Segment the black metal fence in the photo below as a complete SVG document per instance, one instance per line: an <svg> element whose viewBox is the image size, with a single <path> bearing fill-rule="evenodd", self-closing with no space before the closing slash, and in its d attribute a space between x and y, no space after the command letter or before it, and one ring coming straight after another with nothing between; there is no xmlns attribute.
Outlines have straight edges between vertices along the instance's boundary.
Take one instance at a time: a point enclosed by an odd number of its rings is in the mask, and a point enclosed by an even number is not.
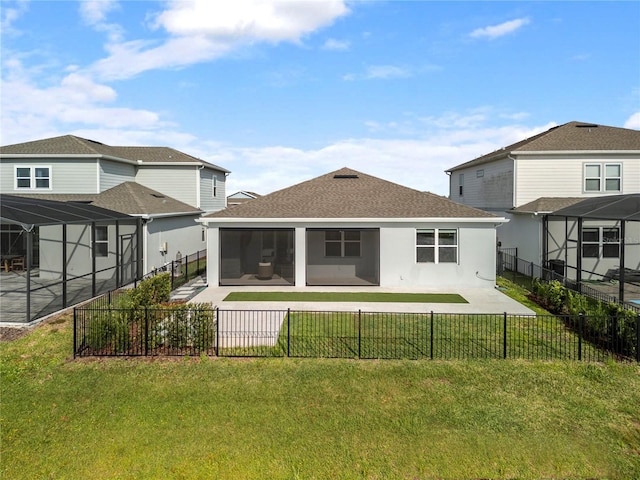
<svg viewBox="0 0 640 480"><path fill-rule="evenodd" d="M508 249L516 251L516 256L506 250L502 250L498 252L498 268L497 273L511 279L515 282L523 285L530 289L533 285L533 280L538 279L547 281L556 280L569 289L605 303L614 303L623 305L625 308L640 313L640 306L629 302L619 302L618 296L609 293L593 287L583 281L579 282L566 276L565 268L567 268L563 262L558 262L550 261L547 269L541 266L517 257L517 253L517 249ZM632 282L625 282L625 286L636 287L640 290L640 285ZM606 282L599 282L604 285Z"/></svg>
<svg viewBox="0 0 640 480"><path fill-rule="evenodd" d="M640 315L630 324L624 324L615 318L607 319L597 335L589 335L591 322L603 322L602 318L495 314L386 313L278 310L223 310L201 305L184 305L177 308L118 309L87 307L74 309L74 356L131 356L198 355L233 357L287 357L381 359L507 359L602 361L610 359L640 361Z"/></svg>
<svg viewBox="0 0 640 480"><path fill-rule="evenodd" d="M191 280L206 273L206 260L207 262L206 250L202 250L193 254L187 255L181 259L168 262L165 266L156 269L144 275L141 280L147 279L166 272L171 273L171 289L172 291L187 283ZM110 290L104 294L92 300L83 306L93 308L109 308L109 306L116 305L119 297L126 295L128 290L137 286L140 280L137 280L132 283L119 289Z"/></svg>

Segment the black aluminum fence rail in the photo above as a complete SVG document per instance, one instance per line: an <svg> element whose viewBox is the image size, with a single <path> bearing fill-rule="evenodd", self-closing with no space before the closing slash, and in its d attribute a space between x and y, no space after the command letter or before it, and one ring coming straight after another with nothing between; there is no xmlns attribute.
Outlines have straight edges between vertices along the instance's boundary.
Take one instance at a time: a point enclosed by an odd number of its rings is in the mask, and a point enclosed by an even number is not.
<svg viewBox="0 0 640 480"><path fill-rule="evenodd" d="M380 359L505 359L602 361L609 360L640 361L640 314L634 321L585 317L494 314L387 313L279 310L224 310L201 306L184 305L177 308L120 309L85 307L74 308L74 356L129 356L202 355L228 357L286 357ZM599 322L599 329L607 334L591 334L593 322Z"/></svg>
<svg viewBox="0 0 640 480"><path fill-rule="evenodd" d="M557 280L569 289L605 303L614 303L623 305L625 308L640 313L640 306L629 302L619 302L618 296L609 294L592 287L583 281L579 282L566 276L565 271L566 266L562 263L555 263L551 261L548 268L543 267L510 254L505 250L498 253L498 274L501 275L509 274L514 283L518 283L523 285L530 289L533 285L534 279L539 279L545 281ZM637 283L629 282L625 282L625 285L640 287Z"/></svg>
<svg viewBox="0 0 640 480"><path fill-rule="evenodd" d="M150 278L162 273L169 272L171 275L171 289L172 291L189 282L197 277L206 273L206 260L207 262L206 250L202 250L192 254L188 255L180 259L169 262L164 266L156 269L144 275L142 280ZM120 288L111 290L100 296L93 299L88 303L84 305L85 307L106 308L117 304L117 299L126 294L128 289L136 287L140 280L135 280L134 282Z"/></svg>

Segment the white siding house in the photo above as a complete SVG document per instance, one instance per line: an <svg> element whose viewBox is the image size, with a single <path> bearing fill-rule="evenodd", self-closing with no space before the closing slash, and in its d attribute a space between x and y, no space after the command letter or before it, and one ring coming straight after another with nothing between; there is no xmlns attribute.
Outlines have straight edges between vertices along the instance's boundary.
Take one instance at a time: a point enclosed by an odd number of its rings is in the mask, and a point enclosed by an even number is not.
<svg viewBox="0 0 640 480"><path fill-rule="evenodd" d="M447 170L450 177L450 200L507 217L509 221L498 228L497 235L502 248L516 248L521 259L541 265L544 259L542 218L546 214L588 198L612 195L640 193L640 131L578 122L570 122ZM588 260L584 263L599 272L607 269L616 260L599 258L597 261ZM596 220L591 220L591 227L605 227Z"/></svg>
<svg viewBox="0 0 640 480"><path fill-rule="evenodd" d="M186 255L205 249L203 226L195 221L204 213L214 212L225 207L225 186L228 170L168 147L144 147L112 146L70 135L0 147L0 193L45 198L52 200L84 202L143 219L143 274L176 259L177 254Z"/></svg>

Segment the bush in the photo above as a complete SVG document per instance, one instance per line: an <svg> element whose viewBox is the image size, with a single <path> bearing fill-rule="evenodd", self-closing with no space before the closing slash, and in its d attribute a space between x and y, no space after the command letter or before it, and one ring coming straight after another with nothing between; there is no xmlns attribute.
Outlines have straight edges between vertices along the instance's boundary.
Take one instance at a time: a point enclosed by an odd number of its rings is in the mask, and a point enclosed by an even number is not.
<svg viewBox="0 0 640 480"><path fill-rule="evenodd" d="M122 353L128 351L132 343L130 333L128 313L126 310L99 310L91 317L88 329L88 333L85 338L86 346L91 349L94 353Z"/></svg>
<svg viewBox="0 0 640 480"><path fill-rule="evenodd" d="M157 314L162 318L154 325L153 334L157 346L163 344L169 348L179 349L190 348L197 351L205 351L214 345L215 331L214 312L208 304L176 304L164 306Z"/></svg>

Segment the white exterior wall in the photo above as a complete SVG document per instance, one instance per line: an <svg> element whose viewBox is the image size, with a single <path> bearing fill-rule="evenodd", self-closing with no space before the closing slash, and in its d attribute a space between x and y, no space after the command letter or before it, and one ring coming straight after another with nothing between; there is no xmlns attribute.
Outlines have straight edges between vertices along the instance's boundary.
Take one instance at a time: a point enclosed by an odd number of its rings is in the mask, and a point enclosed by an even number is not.
<svg viewBox="0 0 640 480"><path fill-rule="evenodd" d="M183 258L206 248L206 234L203 241L203 226L195 221L199 216L189 215L176 217L154 218L152 222L147 222L144 227L144 260L143 273L148 273L155 268L159 268L172 261L176 260L176 256L179 251ZM167 248L166 254L161 251L161 247L166 242Z"/></svg>
<svg viewBox="0 0 640 480"><path fill-rule="evenodd" d="M24 193L35 194L39 193L50 194L93 194L98 193L98 179L99 175L97 159L31 158L10 159L4 158L0 162L0 193L7 194L17 194ZM47 166L51 168L50 175L50 189L15 189L15 183L16 175L15 166L24 166L28 167Z"/></svg>
<svg viewBox="0 0 640 480"><path fill-rule="evenodd" d="M490 211L503 211L513 207L513 160L504 159L498 161L454 171L450 177L450 199L455 202ZM463 195L459 194L459 174L464 174Z"/></svg>
<svg viewBox="0 0 640 480"><path fill-rule="evenodd" d="M588 198L606 195L640 193L640 158L621 155L593 155L578 156L564 156L518 155L515 169L516 177L515 208L542 197L581 197ZM584 167L585 163L622 163L622 192L584 192Z"/></svg>
<svg viewBox="0 0 640 480"><path fill-rule="evenodd" d="M531 214L509 214L505 213L505 217L510 221L502 225L497 228L497 239L501 244L501 248L518 248L518 257L528 262L532 262L537 265L541 265L542 259L542 216Z"/></svg>
<svg viewBox="0 0 640 480"><path fill-rule="evenodd" d="M198 208L198 187L197 173L198 171L196 166L173 166L154 165L150 166L139 166L136 175L135 181L152 189L197 208Z"/></svg>
<svg viewBox="0 0 640 480"><path fill-rule="evenodd" d="M495 284L496 260L496 231L493 223L408 223L404 224L392 223L383 224L375 223L349 223L328 221L319 223L288 222L278 223L264 223L242 222L210 224L208 232L207 275L209 286L219 286L219 228L295 228L295 287L301 287L306 285L307 244L306 237L306 228L380 228L380 287L427 288L478 288L493 288ZM416 228L458 228L458 263L417 263L416 258Z"/></svg>
<svg viewBox="0 0 640 480"><path fill-rule="evenodd" d="M120 184L129 181L135 181L135 165L105 160L101 160L100 165L100 192L107 190Z"/></svg>

